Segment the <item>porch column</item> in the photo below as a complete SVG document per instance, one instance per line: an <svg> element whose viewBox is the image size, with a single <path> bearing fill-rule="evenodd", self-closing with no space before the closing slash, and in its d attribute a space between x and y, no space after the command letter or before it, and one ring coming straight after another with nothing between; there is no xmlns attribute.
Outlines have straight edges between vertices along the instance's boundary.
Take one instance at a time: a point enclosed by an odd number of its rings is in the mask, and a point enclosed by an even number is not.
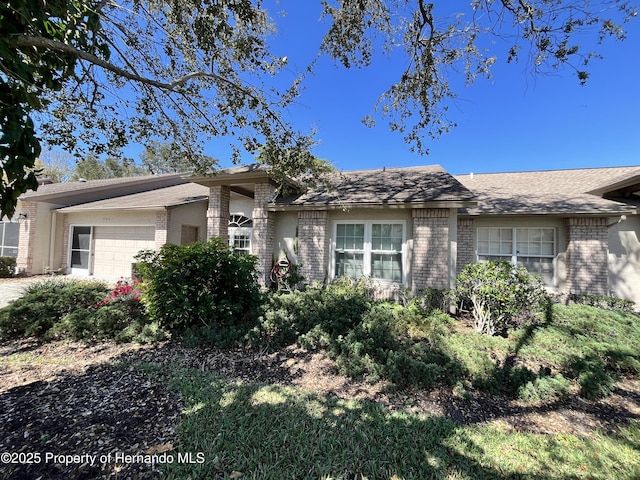
<svg viewBox="0 0 640 480"><path fill-rule="evenodd" d="M609 220L605 217L578 217L566 219L567 247L566 261L567 279L567 288L569 293L584 294L607 295L609 291L608 286L608 231L607 224Z"/></svg>
<svg viewBox="0 0 640 480"><path fill-rule="evenodd" d="M273 212L268 211L267 206L273 201L275 194L275 186L269 183L260 183L255 185L254 190L254 208L252 213L253 223L252 248L252 253L258 257L257 267L259 274L258 280L261 286L267 286L271 283L269 277L273 262L274 246L275 225Z"/></svg>
<svg viewBox="0 0 640 480"><path fill-rule="evenodd" d="M476 261L474 238L475 219L471 218L458 218L457 245L457 255L456 274L459 274L465 266Z"/></svg>
<svg viewBox="0 0 640 480"><path fill-rule="evenodd" d="M449 288L449 209L414 209L412 213L413 219L413 245L412 268L412 289L415 293L428 287L443 289Z"/></svg>
<svg viewBox="0 0 640 480"><path fill-rule="evenodd" d="M29 274L33 273L33 250L35 247L36 221L37 211L37 204L33 202L21 202L19 215L27 215L24 219L20 221L18 247L18 252L16 260L16 272L19 273Z"/></svg>
<svg viewBox="0 0 640 480"><path fill-rule="evenodd" d="M298 257L301 268L301 273L304 277L305 283L324 282L326 278L327 258L327 245L328 223L327 211L306 211L302 210L298 212Z"/></svg>
<svg viewBox="0 0 640 480"><path fill-rule="evenodd" d="M207 212L207 241L214 237L219 237L227 245L229 240L228 233L229 212L230 196L230 187L225 185L216 185L210 187L209 196L209 202Z"/></svg>

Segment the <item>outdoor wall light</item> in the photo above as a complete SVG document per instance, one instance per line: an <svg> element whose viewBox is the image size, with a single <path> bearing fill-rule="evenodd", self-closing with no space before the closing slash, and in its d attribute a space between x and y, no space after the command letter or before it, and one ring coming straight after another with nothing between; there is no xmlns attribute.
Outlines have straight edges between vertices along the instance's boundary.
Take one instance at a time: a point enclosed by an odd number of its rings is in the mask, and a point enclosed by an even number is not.
<svg viewBox="0 0 640 480"><path fill-rule="evenodd" d="M18 222L20 223L24 222L27 218L27 214L25 213L20 213L18 216Z"/></svg>

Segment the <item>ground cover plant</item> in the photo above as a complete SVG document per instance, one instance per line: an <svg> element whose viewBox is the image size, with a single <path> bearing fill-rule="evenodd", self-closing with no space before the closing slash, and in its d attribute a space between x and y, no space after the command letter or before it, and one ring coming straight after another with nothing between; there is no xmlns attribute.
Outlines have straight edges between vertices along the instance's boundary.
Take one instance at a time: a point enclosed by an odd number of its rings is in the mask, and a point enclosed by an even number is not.
<svg viewBox="0 0 640 480"><path fill-rule="evenodd" d="M147 317L144 307L139 301L139 292L136 286L125 280L118 281L114 288L109 287L105 282L54 278L40 281L28 286L24 295L0 310L0 340L34 337L44 340L66 339L92 341L111 339L121 342L126 341L153 341L163 338L163 332Z"/></svg>

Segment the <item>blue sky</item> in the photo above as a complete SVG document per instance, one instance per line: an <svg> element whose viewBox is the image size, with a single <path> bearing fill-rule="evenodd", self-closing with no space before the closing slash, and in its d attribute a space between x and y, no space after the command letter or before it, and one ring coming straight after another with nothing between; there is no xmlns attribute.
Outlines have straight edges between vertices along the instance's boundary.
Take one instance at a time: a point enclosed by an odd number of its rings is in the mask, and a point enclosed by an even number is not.
<svg viewBox="0 0 640 480"><path fill-rule="evenodd" d="M637 21L626 26L628 37L624 42L606 41L601 50L605 59L592 61L587 86L580 86L573 70L565 70L552 75L533 77L524 63L506 64L506 45L501 51L491 80L479 79L476 84L458 90L458 97L449 117L459 125L436 140L428 140L429 156L412 153L400 134L389 131L383 118L373 130L364 126L360 119L372 112L376 99L396 77L394 61L383 58L368 70L346 70L325 59L321 61L315 75L307 79L302 96L288 112L288 119L303 131L315 126L320 144L314 151L317 156L328 160L341 170L351 169L440 164L451 173L506 171L636 165L640 164L640 97L637 84L640 73L637 50L640 43L640 25ZM304 68L313 58L326 25L319 22L320 2L281 0L278 6L289 13L287 17L278 17L279 34L272 42L276 50L289 58L288 73L292 76ZM213 142L208 153L223 160L226 155L220 143Z"/></svg>

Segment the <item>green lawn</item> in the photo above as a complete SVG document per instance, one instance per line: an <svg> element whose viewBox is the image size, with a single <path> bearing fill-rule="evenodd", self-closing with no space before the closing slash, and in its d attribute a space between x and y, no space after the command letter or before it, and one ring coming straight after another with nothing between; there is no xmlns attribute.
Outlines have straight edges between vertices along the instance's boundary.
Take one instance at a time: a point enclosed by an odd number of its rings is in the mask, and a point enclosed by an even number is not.
<svg viewBox="0 0 640 480"><path fill-rule="evenodd" d="M176 463L166 466L165 477L179 479L241 478L246 479L479 479L498 478L531 479L640 479L640 424L631 425L616 436L597 435L593 438L582 438L570 435L550 435L519 433L481 425L462 426L440 417L393 411L373 402L348 401L289 387L243 383L197 370L147 366L152 375L160 375L183 395L185 408L176 445L176 453L204 453L205 460L203 464L180 465Z"/></svg>

